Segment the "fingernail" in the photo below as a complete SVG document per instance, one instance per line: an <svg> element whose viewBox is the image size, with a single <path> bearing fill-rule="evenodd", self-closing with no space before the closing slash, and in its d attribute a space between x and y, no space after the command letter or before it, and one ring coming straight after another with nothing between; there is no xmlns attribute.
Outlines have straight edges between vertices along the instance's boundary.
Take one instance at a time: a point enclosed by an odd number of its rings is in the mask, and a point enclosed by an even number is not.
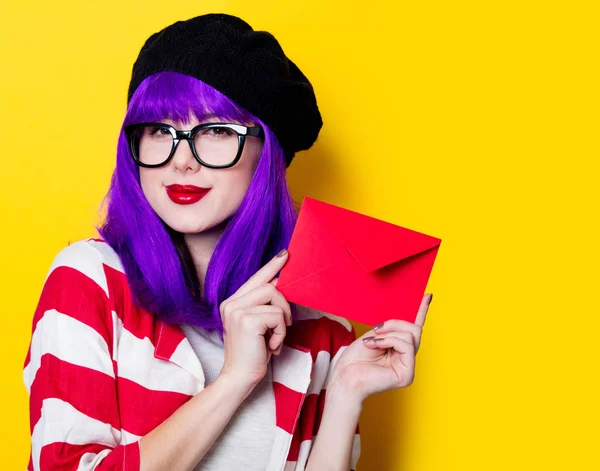
<svg viewBox="0 0 600 471"><path fill-rule="evenodd" d="M374 326L373 329L376 330L382 327L383 327L384 323L382 323L384 322L380 323Z"/></svg>
<svg viewBox="0 0 600 471"><path fill-rule="evenodd" d="M430 304L432 300L433 294L431 293L430 292L428 304Z"/></svg>
<svg viewBox="0 0 600 471"><path fill-rule="evenodd" d="M372 340L376 337L367 337L363 339L363 343L365 343L370 340Z"/></svg>
<svg viewBox="0 0 600 471"><path fill-rule="evenodd" d="M282 249L277 255L277 257L283 257L287 252L287 250L286 249Z"/></svg>

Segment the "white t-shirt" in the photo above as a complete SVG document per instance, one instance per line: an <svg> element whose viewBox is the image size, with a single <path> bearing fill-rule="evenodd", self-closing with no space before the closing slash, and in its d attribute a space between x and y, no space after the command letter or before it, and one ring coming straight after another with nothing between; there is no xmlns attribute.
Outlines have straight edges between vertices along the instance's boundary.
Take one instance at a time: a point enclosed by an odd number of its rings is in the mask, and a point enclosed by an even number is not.
<svg viewBox="0 0 600 471"><path fill-rule="evenodd" d="M240 406L220 435L193 471L242 471L257 471L266 469L273 444L276 425L275 412L275 403L272 378L271 362L269 362L266 375ZM203 328L189 324L179 324L200 360L205 376L207 385L213 382L219 374L224 364L224 346L217 332L210 333Z"/></svg>

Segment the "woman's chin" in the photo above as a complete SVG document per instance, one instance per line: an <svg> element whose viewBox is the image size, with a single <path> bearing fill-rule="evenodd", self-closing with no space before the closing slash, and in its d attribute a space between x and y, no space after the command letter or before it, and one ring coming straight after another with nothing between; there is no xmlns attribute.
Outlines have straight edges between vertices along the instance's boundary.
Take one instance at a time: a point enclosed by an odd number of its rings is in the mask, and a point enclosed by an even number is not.
<svg viewBox="0 0 600 471"><path fill-rule="evenodd" d="M213 220L207 221L200 218L196 218L192 221L178 220L174 221L172 216L162 220L173 230L185 234L197 234L214 230L221 231L224 227L226 221L218 220Z"/></svg>
<svg viewBox="0 0 600 471"><path fill-rule="evenodd" d="M206 227L200 225L196 222L195 224L168 224L173 230L183 234L195 234L203 232L206 230Z"/></svg>

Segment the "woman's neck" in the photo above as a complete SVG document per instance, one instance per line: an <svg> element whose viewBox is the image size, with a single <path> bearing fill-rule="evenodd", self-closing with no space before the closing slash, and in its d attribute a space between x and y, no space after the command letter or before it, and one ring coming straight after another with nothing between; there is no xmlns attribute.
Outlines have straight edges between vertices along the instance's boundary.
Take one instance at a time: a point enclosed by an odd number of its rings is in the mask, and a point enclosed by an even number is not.
<svg viewBox="0 0 600 471"><path fill-rule="evenodd" d="M216 246L226 227L226 221L219 225L198 233L188 233L183 235L193 260L200 286L204 285L208 264Z"/></svg>

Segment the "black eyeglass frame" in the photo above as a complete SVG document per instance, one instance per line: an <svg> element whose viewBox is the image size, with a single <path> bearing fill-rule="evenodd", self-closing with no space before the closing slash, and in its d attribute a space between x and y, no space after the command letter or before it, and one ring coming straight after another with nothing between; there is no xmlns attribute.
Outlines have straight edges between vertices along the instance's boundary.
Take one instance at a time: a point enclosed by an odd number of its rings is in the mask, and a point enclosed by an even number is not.
<svg viewBox="0 0 600 471"><path fill-rule="evenodd" d="M166 123L154 122L143 122L130 124L123 127L125 133L127 137L131 155L136 164L142 167L151 168L161 167L168 164L173 157L178 144L182 140L187 140L195 159L202 165L211 168L219 169L232 167L240 160L243 150L246 136L255 136L261 138L265 137L261 126L247 126L235 123L224 123L218 122L204 123L196 126L190 130L178 130L171 125ZM238 135L238 152L232 162L226 165L215 165L204 162L197 153L194 142L194 138L197 133L208 128L227 128L233 130ZM140 161L135 151L134 140L134 132L137 128L150 125L161 128L169 131L173 138L173 144L169 155L162 163L156 164L146 164Z"/></svg>

